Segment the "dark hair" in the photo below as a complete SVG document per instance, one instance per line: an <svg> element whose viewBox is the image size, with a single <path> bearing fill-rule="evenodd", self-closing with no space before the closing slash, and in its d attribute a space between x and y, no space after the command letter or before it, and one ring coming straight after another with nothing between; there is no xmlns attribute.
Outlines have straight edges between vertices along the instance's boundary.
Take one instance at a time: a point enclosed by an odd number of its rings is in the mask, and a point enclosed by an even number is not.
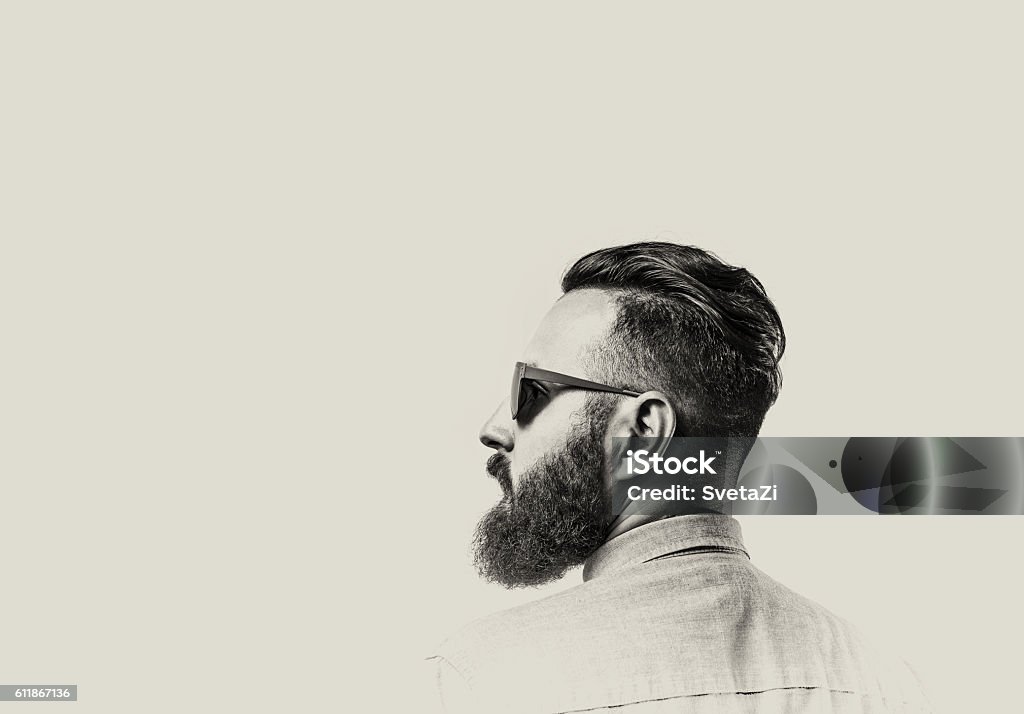
<svg viewBox="0 0 1024 714"><path fill-rule="evenodd" d="M697 436L756 436L767 411L777 398L782 378L778 365L785 349L785 335L780 317L760 282L746 269L729 265L701 248L664 242L641 242L594 251L580 258L562 277L562 292L591 288L616 292L618 313L607 344L598 347L594 369L621 387L641 391L657 388L670 398L679 418L677 434Z"/></svg>

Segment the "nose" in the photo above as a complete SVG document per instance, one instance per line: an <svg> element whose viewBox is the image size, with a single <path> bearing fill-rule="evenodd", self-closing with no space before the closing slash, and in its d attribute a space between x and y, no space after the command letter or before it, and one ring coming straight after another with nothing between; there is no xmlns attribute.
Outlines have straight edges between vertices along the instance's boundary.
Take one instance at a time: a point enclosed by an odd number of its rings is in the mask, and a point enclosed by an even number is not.
<svg viewBox="0 0 1024 714"><path fill-rule="evenodd" d="M479 435L479 439L486 447L497 450L512 451L514 444L512 433L510 409L506 399L497 408L482 426Z"/></svg>

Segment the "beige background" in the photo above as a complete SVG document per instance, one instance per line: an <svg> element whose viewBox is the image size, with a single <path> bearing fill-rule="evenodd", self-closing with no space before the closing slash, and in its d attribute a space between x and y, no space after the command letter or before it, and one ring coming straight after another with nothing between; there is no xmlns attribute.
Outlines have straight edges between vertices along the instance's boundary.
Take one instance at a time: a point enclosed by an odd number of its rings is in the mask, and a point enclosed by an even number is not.
<svg viewBox="0 0 1024 714"><path fill-rule="evenodd" d="M0 683L78 683L81 702L48 706L92 712L412 710L414 667L440 637L478 615L544 594L507 592L479 584L467 560L468 533L499 492L485 476L476 430L506 391L509 367L555 296L560 271L587 249L662 235L703 246L756 272L776 301L790 337L782 396L765 424L765 435L1024 435L1019 291L1022 181L1021 12L1010 3L720 4L680 9L677 3L405 3L64 3L5 3L0 13L0 484ZM1016 711L1021 627L1020 518L806 518L743 521L753 558L764 570L890 642L917 666L945 711Z"/></svg>

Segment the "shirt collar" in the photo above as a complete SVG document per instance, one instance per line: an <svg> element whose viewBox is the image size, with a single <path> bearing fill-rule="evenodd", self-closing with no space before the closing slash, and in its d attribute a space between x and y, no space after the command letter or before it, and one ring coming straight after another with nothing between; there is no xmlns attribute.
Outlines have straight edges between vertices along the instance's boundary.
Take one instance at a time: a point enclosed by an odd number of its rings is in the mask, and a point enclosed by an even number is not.
<svg viewBox="0 0 1024 714"><path fill-rule="evenodd" d="M608 541L597 549L586 561L583 572L584 581L665 556L687 550L709 548L714 549L725 548L741 552L745 556L750 558L743 543L739 522L734 517L716 513L701 513L671 517L636 527Z"/></svg>

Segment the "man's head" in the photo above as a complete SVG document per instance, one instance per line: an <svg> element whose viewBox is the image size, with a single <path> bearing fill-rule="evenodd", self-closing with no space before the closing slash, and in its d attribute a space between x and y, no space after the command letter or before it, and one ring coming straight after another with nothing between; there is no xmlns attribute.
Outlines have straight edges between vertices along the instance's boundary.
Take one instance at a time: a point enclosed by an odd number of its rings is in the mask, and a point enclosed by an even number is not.
<svg viewBox="0 0 1024 714"><path fill-rule="evenodd" d="M504 497L481 521L476 534L476 560L484 576L510 586L539 584L559 577L570 567L582 563L607 537L610 520L607 495L610 446L612 437L756 436L766 413L777 397L781 379L778 364L786 345L781 320L759 281L745 269L731 266L697 247L649 242L603 249L582 257L563 275L563 294L542 321L523 354L523 363L640 394L636 397L591 391L547 382L534 382L533 398L513 419L506 399L482 427L480 440L495 451L487 470L501 482Z"/></svg>

